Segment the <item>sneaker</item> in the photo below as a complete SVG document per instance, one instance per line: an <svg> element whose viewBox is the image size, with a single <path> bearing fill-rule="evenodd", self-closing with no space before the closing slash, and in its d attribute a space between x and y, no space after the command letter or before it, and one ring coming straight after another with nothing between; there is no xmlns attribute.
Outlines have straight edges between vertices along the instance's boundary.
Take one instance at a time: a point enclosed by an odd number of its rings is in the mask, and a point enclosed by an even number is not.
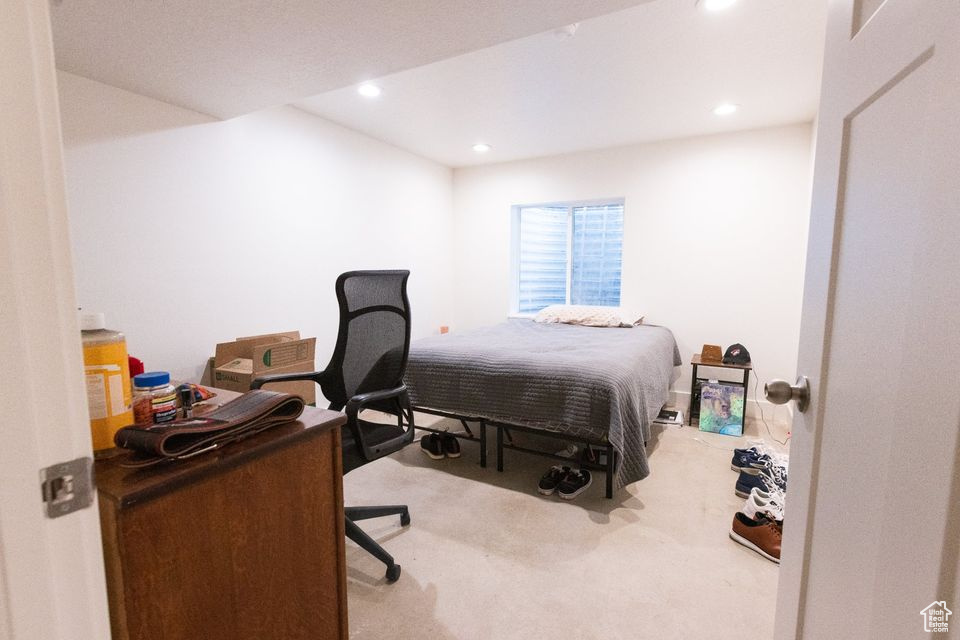
<svg viewBox="0 0 960 640"><path fill-rule="evenodd" d="M461 449L459 443L458 438L452 435L444 433L440 437L441 443L443 451L448 458L459 458L461 455Z"/></svg>
<svg viewBox="0 0 960 640"><path fill-rule="evenodd" d="M735 485L735 493L738 497L746 499L753 489L758 489L767 493L780 493L783 491L770 476L764 473L756 474L751 474L746 471L741 471Z"/></svg>
<svg viewBox="0 0 960 640"><path fill-rule="evenodd" d="M437 460L444 458L444 447L438 434L431 433L422 437L420 441L421 450L432 459Z"/></svg>
<svg viewBox="0 0 960 640"><path fill-rule="evenodd" d="M766 465L771 459L768 455L760 453L757 448L750 448L748 449L735 449L731 464L732 470L737 471L758 469Z"/></svg>
<svg viewBox="0 0 960 640"><path fill-rule="evenodd" d="M751 519L755 519L762 515L767 515L776 520L784 520L784 509L782 503L772 494L766 493L754 488L750 493L741 509L742 513Z"/></svg>
<svg viewBox="0 0 960 640"><path fill-rule="evenodd" d="M749 518L742 513L737 512L734 517L729 537L736 542L756 552L762 556L778 564L780 563L782 532L782 524L765 516L755 519Z"/></svg>
<svg viewBox="0 0 960 640"><path fill-rule="evenodd" d="M577 455L578 451L578 447L573 444L568 444L566 448L560 451L557 451L555 455L565 458L572 459Z"/></svg>
<svg viewBox="0 0 960 640"><path fill-rule="evenodd" d="M749 448L755 450L758 455L765 456L769 458L776 465L787 468L789 460L789 455L779 451L767 444L763 439L748 441Z"/></svg>
<svg viewBox="0 0 960 640"><path fill-rule="evenodd" d="M538 492L543 495L552 495L562 480L570 471L570 467L557 465L552 467L543 475L538 484Z"/></svg>
<svg viewBox="0 0 960 640"><path fill-rule="evenodd" d="M569 470L561 480L557 488L557 493L561 498L569 500L574 498L579 495L591 485L592 481L591 473L585 469Z"/></svg>
<svg viewBox="0 0 960 640"><path fill-rule="evenodd" d="M785 492L787 487L787 474L785 468L772 463L759 470L758 475L766 477L768 481L773 483L781 491Z"/></svg>
<svg viewBox="0 0 960 640"><path fill-rule="evenodd" d="M786 492L777 490L771 491L767 491L757 488L751 490L751 494L756 494L760 500L767 502L770 501L774 502L781 507L781 509L785 511Z"/></svg>

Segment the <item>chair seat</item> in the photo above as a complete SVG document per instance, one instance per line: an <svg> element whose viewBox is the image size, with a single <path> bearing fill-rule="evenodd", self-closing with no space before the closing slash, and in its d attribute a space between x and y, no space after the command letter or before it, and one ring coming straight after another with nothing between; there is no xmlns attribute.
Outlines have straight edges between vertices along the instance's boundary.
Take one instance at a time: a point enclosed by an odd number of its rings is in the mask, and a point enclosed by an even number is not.
<svg viewBox="0 0 960 640"><path fill-rule="evenodd" d="M343 474L371 462L364 457L360 445L355 442L352 430L345 424L341 429L341 441L343 464ZM363 431L365 438L371 446L396 438L404 434L405 429L394 424L385 424L358 419L359 426ZM384 453L386 455L394 451Z"/></svg>

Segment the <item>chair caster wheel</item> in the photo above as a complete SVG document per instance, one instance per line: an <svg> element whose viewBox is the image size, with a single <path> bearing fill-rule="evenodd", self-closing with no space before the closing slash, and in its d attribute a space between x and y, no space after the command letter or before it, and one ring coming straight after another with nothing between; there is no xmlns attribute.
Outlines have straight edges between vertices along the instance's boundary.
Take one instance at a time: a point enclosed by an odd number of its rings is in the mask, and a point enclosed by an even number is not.
<svg viewBox="0 0 960 640"><path fill-rule="evenodd" d="M388 582L394 582L398 580L400 576L401 572L401 566L398 564L393 564L387 568L386 573L386 578Z"/></svg>
<svg viewBox="0 0 960 640"><path fill-rule="evenodd" d="M411 523L411 519L408 512L405 513L401 514L400 522L401 526L407 526Z"/></svg>

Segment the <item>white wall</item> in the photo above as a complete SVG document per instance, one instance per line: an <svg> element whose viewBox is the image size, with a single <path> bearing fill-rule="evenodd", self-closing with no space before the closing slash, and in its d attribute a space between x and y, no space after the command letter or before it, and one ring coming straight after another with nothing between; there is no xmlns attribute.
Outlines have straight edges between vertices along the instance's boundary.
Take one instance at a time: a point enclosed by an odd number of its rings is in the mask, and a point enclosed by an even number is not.
<svg viewBox="0 0 960 640"><path fill-rule="evenodd" d="M685 361L706 342L727 345L738 340L749 348L763 380L795 374L810 185L812 127L801 125L625 147L465 169L449 169L292 108L272 109L224 122L63 72L59 76L66 156L67 183L79 299L85 309L106 311L109 325L127 332L129 348L153 369L166 369L183 378L197 379L215 343L242 335L293 329L318 338L318 367L323 365L334 344L337 310L332 288L337 273L353 268L410 267L415 338L435 332L441 323L464 329L500 321L510 312L510 209L514 204L625 197L623 304L643 309L649 321L673 329ZM689 386L688 365L674 388L684 395Z"/></svg>
<svg viewBox="0 0 960 640"><path fill-rule="evenodd" d="M511 205L617 197L625 197L624 248L622 304L642 310L650 323L667 326L675 333L685 365L674 388L682 393L678 401L686 404L689 387L689 359L705 342L726 346L739 341L749 349L763 381L775 377L793 379L796 368L811 181L811 125L799 125L633 146L454 170L454 191L457 278L455 330L501 321L508 313L511 296L510 257Z"/></svg>
<svg viewBox="0 0 960 640"><path fill-rule="evenodd" d="M69 207L79 302L85 309L105 311L109 326L126 332L130 352L143 359L149 369L169 370L183 379L197 379L215 344L238 336L296 329L317 339L317 364L322 368L335 343L338 310L332 285L340 272L360 268L409 268L415 338L451 322L452 261L451 170L287 106L223 122L61 71L59 77Z"/></svg>

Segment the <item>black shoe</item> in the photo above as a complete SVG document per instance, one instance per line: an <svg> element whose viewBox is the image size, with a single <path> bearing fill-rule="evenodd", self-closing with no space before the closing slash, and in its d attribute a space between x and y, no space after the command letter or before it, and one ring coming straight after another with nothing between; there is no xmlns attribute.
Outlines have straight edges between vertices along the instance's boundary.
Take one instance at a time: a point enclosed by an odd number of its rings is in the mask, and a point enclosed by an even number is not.
<svg viewBox="0 0 960 640"><path fill-rule="evenodd" d="M591 485L592 481L591 473L585 469L570 470L561 480L557 488L557 492L560 497L564 499L572 499L579 495Z"/></svg>
<svg viewBox="0 0 960 640"><path fill-rule="evenodd" d="M454 436L446 433L440 436L441 444L444 453L450 458L457 458L461 456L461 451L458 439Z"/></svg>
<svg viewBox="0 0 960 640"><path fill-rule="evenodd" d="M423 436L420 441L421 450L432 459L437 460L444 458L444 449L438 434L431 433L431 434Z"/></svg>
<svg viewBox="0 0 960 640"><path fill-rule="evenodd" d="M556 465L552 467L543 475L538 484L538 490L541 495L552 495L557 488L561 481L570 471L569 467Z"/></svg>

